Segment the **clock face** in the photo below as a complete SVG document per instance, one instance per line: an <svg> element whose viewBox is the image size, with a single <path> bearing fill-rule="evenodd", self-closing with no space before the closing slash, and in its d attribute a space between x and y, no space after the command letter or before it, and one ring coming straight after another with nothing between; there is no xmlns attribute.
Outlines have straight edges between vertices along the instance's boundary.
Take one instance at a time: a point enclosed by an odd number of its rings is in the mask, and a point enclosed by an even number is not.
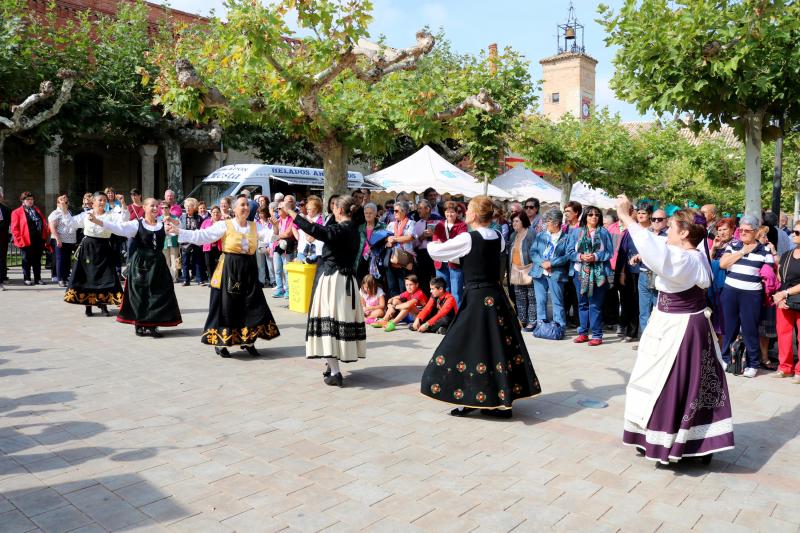
<svg viewBox="0 0 800 533"><path fill-rule="evenodd" d="M589 114L590 108L588 103L586 102L585 101L582 105L582 116L585 118L589 116Z"/></svg>

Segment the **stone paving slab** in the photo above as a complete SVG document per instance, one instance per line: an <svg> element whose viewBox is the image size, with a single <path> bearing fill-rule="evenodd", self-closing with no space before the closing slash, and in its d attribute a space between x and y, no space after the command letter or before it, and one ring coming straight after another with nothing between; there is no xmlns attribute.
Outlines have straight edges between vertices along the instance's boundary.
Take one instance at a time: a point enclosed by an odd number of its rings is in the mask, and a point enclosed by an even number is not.
<svg viewBox="0 0 800 533"><path fill-rule="evenodd" d="M372 532L517 531L800 531L800 518L793 504L800 493L800 386L764 375L754 379L734 378L729 381L735 419L736 449L716 455L709 467L691 463L660 467L620 444L625 384L636 353L610 334L605 345L597 347L525 338L543 387L542 395L516 404L512 421L472 417L461 419L448 416L449 407L418 394L419 379L440 336L415 334L402 328L389 334L369 328L367 360L344 366L346 387L330 388L321 383L321 364L304 358L305 316L288 311L286 301L267 298L282 331L278 340L257 343L262 357L251 358L236 350L232 359L223 360L199 342L208 299L207 288L176 286L185 324L165 331L164 339L135 338L133 328L103 317L84 318L81 307L64 304L57 286L23 287L15 270L0 302L0 532L135 531L368 531ZM587 398L609 403L606 409L587 409L579 403Z"/></svg>

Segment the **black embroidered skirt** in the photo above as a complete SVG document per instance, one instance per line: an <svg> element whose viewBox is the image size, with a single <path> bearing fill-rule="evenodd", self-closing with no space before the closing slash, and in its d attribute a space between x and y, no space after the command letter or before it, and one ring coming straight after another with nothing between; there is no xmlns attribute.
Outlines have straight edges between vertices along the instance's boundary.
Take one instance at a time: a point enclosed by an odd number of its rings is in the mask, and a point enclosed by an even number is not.
<svg viewBox="0 0 800 533"><path fill-rule="evenodd" d="M509 409L515 400L532 396L542 391L522 337L518 320L504 292L497 283L482 283L467 288L462 306L427 366L421 381L421 394L448 403L467 407Z"/></svg>
<svg viewBox="0 0 800 533"><path fill-rule="evenodd" d="M122 294L122 288L116 272L116 259L109 238L84 237L78 250L77 258L72 269L64 298L64 302L82 305L117 305L121 302Z"/></svg>
<svg viewBox="0 0 800 533"><path fill-rule="evenodd" d="M354 277L336 272L332 274L324 274L320 276L314 290L309 312L306 336L306 358L335 358L342 362L354 362L366 356L366 332L363 311Z"/></svg>
<svg viewBox="0 0 800 533"><path fill-rule="evenodd" d="M202 343L217 346L229 346L251 344L259 338L269 340L279 336L279 330L268 306L258 279L258 270L255 255L224 254L220 288L211 288L209 312L201 339Z"/></svg>
<svg viewBox="0 0 800 533"><path fill-rule="evenodd" d="M169 326L176 326L182 322L180 311L174 289L174 284L163 253L159 250L139 248L132 254L129 263L121 308L116 321L144 327Z"/></svg>

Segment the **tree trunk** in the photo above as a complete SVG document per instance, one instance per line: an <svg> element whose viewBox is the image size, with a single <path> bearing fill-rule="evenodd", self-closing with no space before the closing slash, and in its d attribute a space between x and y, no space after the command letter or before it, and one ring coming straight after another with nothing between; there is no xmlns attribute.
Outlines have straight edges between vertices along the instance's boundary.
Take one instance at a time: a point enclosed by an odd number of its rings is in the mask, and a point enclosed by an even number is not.
<svg viewBox="0 0 800 533"><path fill-rule="evenodd" d="M182 168L181 147L179 141L171 137L165 137L163 141L167 171L167 187L172 190L179 202L183 199L183 177Z"/></svg>
<svg viewBox="0 0 800 533"><path fill-rule="evenodd" d="M793 223L797 223L798 220L800 220L800 191L796 191L794 197L794 204Z"/></svg>
<svg viewBox="0 0 800 533"><path fill-rule="evenodd" d="M329 198L335 194L342 195L348 193L347 184L347 169L349 157L349 150L339 141L332 137L319 144L318 149L323 158L324 178L324 201L323 205L327 207Z"/></svg>
<svg viewBox="0 0 800 533"><path fill-rule="evenodd" d="M571 191L573 185L574 175L573 173L560 173L561 183L561 198L560 205L562 212L566 206L566 204L570 201Z"/></svg>
<svg viewBox="0 0 800 533"><path fill-rule="evenodd" d="M782 116L779 121L779 136L776 140L775 151L775 158L771 207L772 212L780 216L781 210L782 179L783 165L782 157L784 133L784 119Z"/></svg>
<svg viewBox="0 0 800 533"><path fill-rule="evenodd" d="M756 111L748 110L744 118L745 140L745 207L744 212L761 220L761 161L762 131L765 114L763 110Z"/></svg>

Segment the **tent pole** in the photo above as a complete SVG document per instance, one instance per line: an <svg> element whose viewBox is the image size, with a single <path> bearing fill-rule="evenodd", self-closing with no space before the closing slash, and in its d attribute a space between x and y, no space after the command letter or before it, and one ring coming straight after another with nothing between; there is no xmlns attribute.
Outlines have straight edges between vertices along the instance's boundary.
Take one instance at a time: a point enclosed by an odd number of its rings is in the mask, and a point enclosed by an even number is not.
<svg viewBox="0 0 800 533"><path fill-rule="evenodd" d="M484 177L483 189L483 193L484 195L488 195L488 177Z"/></svg>

